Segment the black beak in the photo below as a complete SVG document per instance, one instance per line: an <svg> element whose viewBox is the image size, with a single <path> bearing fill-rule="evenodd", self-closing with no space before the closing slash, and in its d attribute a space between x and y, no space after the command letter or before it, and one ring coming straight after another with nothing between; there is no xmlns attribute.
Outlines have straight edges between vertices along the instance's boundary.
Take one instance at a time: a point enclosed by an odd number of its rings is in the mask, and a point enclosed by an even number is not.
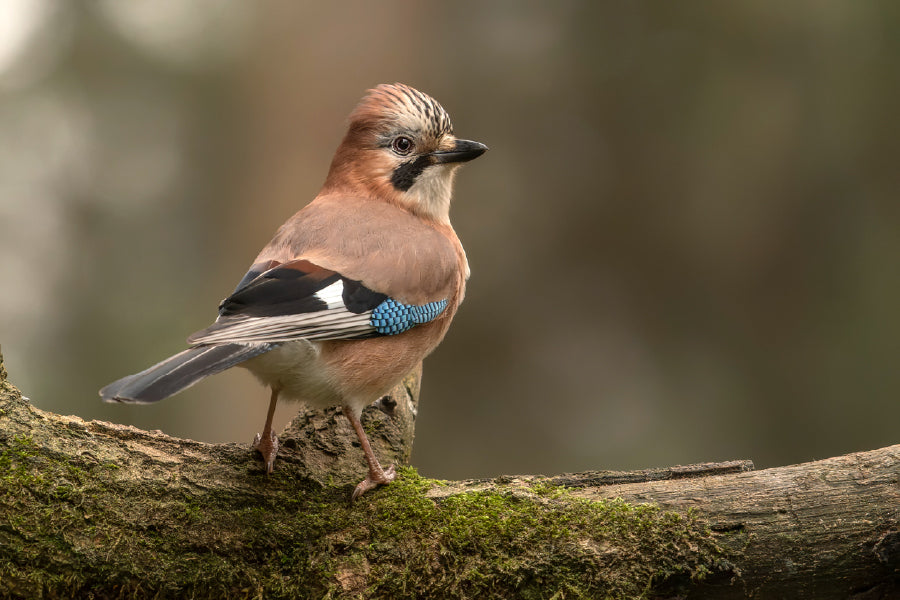
<svg viewBox="0 0 900 600"><path fill-rule="evenodd" d="M482 155L489 148L485 145L479 142L457 139L452 150L440 151L436 151L430 154L433 158L434 164L458 163L470 161Z"/></svg>

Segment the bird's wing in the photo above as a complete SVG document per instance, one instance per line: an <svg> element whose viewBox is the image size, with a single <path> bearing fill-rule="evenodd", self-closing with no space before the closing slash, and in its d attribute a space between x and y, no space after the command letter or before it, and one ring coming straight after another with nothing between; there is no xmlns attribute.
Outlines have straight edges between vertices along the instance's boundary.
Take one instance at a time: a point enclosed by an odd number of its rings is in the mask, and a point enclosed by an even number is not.
<svg viewBox="0 0 900 600"><path fill-rule="evenodd" d="M317 265L305 258L281 263L271 260L254 265L232 294L219 305L219 316L213 325L190 336L187 342L195 344L248 343L273 343L304 339L311 340L356 339L400 333L418 324L426 323L438 317L446 309L447 299L439 299L420 305L405 304L332 270Z"/></svg>

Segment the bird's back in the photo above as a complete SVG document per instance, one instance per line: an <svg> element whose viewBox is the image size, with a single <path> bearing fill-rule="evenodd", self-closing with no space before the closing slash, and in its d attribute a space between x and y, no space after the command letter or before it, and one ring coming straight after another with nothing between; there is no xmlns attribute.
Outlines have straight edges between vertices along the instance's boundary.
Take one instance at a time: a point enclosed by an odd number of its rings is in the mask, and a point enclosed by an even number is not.
<svg viewBox="0 0 900 600"><path fill-rule="evenodd" d="M459 274L469 272L465 253L455 232L450 225L426 221L395 205L362 197L337 194L329 194L319 197L297 213L282 226L272 241L260 253L253 264L264 264L274 261L281 263L303 258L405 303L418 305L462 295L466 279Z"/></svg>

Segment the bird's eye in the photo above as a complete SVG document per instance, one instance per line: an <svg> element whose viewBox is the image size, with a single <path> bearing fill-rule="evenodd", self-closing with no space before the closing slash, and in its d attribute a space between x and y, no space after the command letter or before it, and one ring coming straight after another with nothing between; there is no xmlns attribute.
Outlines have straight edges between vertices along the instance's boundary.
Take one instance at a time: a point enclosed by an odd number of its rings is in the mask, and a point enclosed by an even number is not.
<svg viewBox="0 0 900 600"><path fill-rule="evenodd" d="M407 137L403 136L399 136L393 140L391 147L394 152L400 155L405 155L409 154L413 147L413 143L411 139Z"/></svg>

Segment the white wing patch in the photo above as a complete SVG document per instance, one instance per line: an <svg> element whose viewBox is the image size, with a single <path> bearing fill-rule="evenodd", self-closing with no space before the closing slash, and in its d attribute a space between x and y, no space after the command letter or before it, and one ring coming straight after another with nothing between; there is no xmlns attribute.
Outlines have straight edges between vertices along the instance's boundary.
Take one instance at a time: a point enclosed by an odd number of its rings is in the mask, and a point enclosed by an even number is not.
<svg viewBox="0 0 900 600"><path fill-rule="evenodd" d="M343 282L339 280L329 286L318 291L315 296L327 304L329 309L340 308L344 308L343 295Z"/></svg>

